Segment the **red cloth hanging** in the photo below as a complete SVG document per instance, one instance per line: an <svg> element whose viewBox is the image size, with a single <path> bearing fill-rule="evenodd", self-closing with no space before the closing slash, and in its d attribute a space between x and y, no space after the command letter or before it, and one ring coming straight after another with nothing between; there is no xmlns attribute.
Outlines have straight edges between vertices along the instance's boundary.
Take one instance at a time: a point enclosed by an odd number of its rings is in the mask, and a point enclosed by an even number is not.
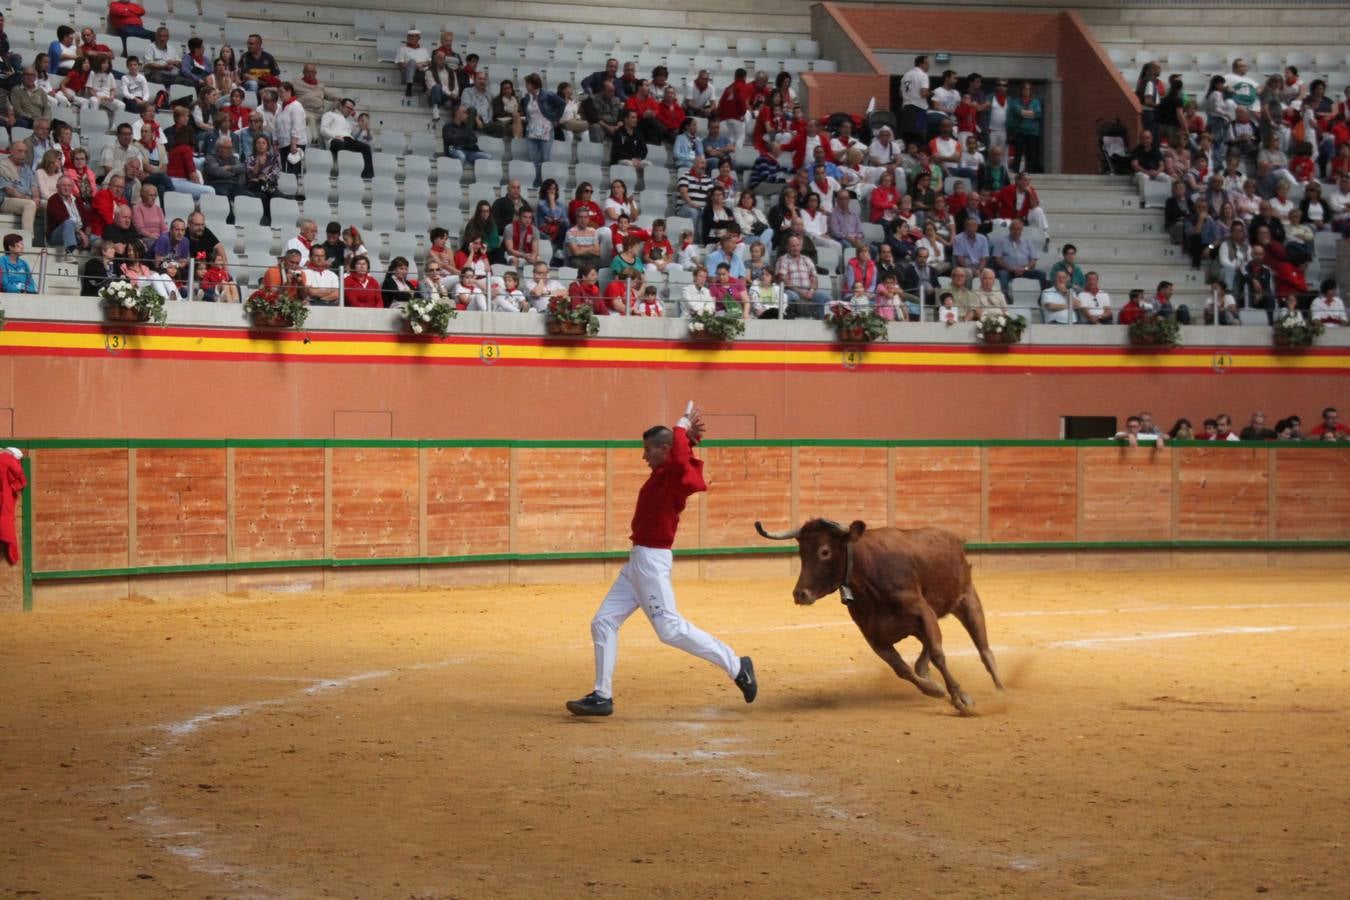
<svg viewBox="0 0 1350 900"><path fill-rule="evenodd" d="M6 451L0 450L0 543L4 544L6 557L10 564L18 564L21 558L15 522L15 512L19 495L28 485L19 459Z"/></svg>

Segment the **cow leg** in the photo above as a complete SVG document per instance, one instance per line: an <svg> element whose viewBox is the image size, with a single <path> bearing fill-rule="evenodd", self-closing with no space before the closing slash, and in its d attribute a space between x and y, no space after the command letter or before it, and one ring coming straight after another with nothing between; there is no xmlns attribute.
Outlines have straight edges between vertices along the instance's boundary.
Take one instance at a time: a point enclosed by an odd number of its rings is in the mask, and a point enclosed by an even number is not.
<svg viewBox="0 0 1350 900"><path fill-rule="evenodd" d="M916 674L924 678L928 678L930 669L930 660L928 651L926 645L922 650L914 666Z"/></svg>
<svg viewBox="0 0 1350 900"><path fill-rule="evenodd" d="M908 610L915 610L921 616L922 624L919 636L932 663L942 675L947 689L948 696L954 707L963 714L973 714L973 700L965 693L952 675L947 665L942 645L941 633L937 618L923 597L916 592L901 597L902 606Z"/></svg>
<svg viewBox="0 0 1350 900"><path fill-rule="evenodd" d="M1004 690L998 671L996 661L988 642L982 606L977 593L973 587L964 596L953 612L966 629L977 649L984 665L991 677L998 690Z"/></svg>
<svg viewBox="0 0 1350 900"><path fill-rule="evenodd" d="M931 680L917 676L893 645L868 640L869 645L882 660L889 664L898 677L913 684L929 697L943 697L945 693L941 687Z"/></svg>

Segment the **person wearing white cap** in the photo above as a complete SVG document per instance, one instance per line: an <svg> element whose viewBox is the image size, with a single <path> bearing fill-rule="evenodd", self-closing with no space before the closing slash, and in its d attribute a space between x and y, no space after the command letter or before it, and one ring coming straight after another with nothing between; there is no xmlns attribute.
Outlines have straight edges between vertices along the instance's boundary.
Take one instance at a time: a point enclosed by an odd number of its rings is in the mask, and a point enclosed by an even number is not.
<svg viewBox="0 0 1350 900"><path fill-rule="evenodd" d="M420 79L420 72L430 65L430 51L421 45L421 33L417 28L408 29L405 41L396 53L395 65L399 67L405 87L405 96L411 96L413 87Z"/></svg>

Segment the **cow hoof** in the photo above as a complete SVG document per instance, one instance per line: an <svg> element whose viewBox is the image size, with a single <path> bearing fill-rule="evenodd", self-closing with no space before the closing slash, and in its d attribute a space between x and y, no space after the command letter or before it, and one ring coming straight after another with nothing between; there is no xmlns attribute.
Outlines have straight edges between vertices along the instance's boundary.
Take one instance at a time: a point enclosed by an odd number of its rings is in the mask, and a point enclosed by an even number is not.
<svg viewBox="0 0 1350 900"><path fill-rule="evenodd" d="M945 689L934 681L925 679L919 679L916 684L923 693L930 697L941 698L947 696Z"/></svg>
<svg viewBox="0 0 1350 900"><path fill-rule="evenodd" d="M963 691L959 691L951 697L953 705L960 714L967 716L971 716L975 715L974 702L972 698Z"/></svg>

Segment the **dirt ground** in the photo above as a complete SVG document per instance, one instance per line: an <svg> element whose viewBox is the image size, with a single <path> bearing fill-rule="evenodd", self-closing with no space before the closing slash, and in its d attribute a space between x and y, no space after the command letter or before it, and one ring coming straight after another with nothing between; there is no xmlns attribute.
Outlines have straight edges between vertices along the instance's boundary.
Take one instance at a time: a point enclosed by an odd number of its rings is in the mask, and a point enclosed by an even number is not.
<svg viewBox="0 0 1350 900"><path fill-rule="evenodd" d="M761 698L750 707L717 669L659 644L641 615L624 628L613 719L571 719L561 703L590 690L592 659L587 624L604 586L332 593L56 608L0 621L0 893L47 896L513 897L1140 896L1347 895L1350 887L1350 674L1350 579L1334 571L1258 570L1236 577L1212 572L976 574L1009 692L997 694L955 620L942 622L953 669L982 714L968 719L898 680L865 646L835 597L803 609L790 603L790 580L676 584L682 612L756 660Z"/></svg>

